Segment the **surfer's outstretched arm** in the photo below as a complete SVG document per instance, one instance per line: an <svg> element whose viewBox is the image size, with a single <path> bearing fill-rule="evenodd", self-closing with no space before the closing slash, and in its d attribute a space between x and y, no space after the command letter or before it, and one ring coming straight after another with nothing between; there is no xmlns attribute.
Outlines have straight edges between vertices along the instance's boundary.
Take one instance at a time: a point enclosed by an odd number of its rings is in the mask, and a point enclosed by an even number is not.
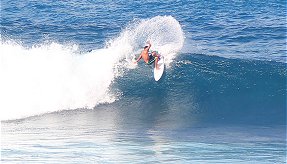
<svg viewBox="0 0 287 164"><path fill-rule="evenodd" d="M136 61L134 63L136 64L142 57L142 55L140 55Z"/></svg>
<svg viewBox="0 0 287 164"><path fill-rule="evenodd" d="M148 52L150 48L151 46L151 45L150 41L147 41L148 46L147 48Z"/></svg>

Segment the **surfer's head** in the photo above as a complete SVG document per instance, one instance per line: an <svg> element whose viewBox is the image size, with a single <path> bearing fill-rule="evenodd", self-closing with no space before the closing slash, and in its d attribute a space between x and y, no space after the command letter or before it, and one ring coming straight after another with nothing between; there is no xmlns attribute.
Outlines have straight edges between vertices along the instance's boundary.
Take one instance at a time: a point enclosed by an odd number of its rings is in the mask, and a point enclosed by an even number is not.
<svg viewBox="0 0 287 164"><path fill-rule="evenodd" d="M145 47L144 45L144 49L148 48L147 44Z"/></svg>

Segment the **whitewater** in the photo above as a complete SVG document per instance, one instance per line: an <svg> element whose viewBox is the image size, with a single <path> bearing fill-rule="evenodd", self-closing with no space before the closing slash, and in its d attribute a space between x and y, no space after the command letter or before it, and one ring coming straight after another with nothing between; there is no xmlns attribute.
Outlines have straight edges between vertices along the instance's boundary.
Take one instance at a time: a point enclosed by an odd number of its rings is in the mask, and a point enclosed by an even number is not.
<svg viewBox="0 0 287 164"><path fill-rule="evenodd" d="M48 42L30 47L26 47L20 44L10 40L1 41L1 50L0 73L2 78L0 86L2 100L0 104L1 114L1 120L17 119L52 112L63 110L83 108L91 109L99 104L106 103L110 103L120 99L121 91L117 91L111 90L110 86L117 77L122 75L125 69L134 69L136 66L132 64L132 60L136 58L146 41L152 42L152 49L156 50L166 58L166 64L171 63L183 46L184 39L184 35L179 22L170 16L159 16L154 18L134 21L127 25L119 35L113 39L107 41L104 48L90 50L89 52L80 52L78 44L62 44L55 42Z"/></svg>

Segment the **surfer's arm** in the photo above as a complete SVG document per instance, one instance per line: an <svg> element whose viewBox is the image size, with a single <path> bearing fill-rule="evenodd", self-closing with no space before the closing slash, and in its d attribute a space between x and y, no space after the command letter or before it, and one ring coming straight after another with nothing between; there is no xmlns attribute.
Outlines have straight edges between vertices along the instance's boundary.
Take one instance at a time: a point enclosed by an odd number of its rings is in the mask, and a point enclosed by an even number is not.
<svg viewBox="0 0 287 164"><path fill-rule="evenodd" d="M151 45L150 41L147 41L148 46L147 50L148 48L148 52L149 50L151 46Z"/></svg>
<svg viewBox="0 0 287 164"><path fill-rule="evenodd" d="M142 57L142 55L140 55L136 61L134 63L136 64Z"/></svg>

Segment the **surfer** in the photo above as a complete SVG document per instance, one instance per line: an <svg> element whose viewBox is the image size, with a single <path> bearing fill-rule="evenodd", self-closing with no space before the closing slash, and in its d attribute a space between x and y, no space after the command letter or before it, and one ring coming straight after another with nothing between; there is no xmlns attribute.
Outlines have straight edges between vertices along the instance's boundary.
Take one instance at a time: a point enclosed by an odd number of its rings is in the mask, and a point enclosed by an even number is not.
<svg viewBox="0 0 287 164"><path fill-rule="evenodd" d="M142 57L143 59L147 65L152 65L150 64L155 63L155 68L158 69L159 69L158 66L158 62L160 55L155 51L150 51L151 44L150 41L148 41L146 46L144 46L144 50L143 50L138 58L134 63L136 64Z"/></svg>

